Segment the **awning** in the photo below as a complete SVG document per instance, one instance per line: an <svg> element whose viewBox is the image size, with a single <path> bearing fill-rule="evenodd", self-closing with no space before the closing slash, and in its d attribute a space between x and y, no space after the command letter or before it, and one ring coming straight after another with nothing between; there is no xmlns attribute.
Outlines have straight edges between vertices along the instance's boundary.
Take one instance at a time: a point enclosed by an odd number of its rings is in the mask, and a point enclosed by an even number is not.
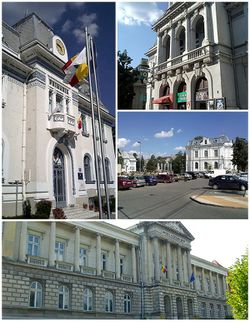
<svg viewBox="0 0 250 322"><path fill-rule="evenodd" d="M161 104L172 103L171 97L169 96L163 96L159 98L153 100L153 104Z"/></svg>

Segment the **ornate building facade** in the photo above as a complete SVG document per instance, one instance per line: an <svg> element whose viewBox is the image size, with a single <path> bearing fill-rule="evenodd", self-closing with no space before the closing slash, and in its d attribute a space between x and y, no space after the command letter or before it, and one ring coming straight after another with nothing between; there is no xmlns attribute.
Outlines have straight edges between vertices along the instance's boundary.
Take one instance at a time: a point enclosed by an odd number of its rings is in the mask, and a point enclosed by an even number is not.
<svg viewBox="0 0 250 322"><path fill-rule="evenodd" d="M149 58L149 64L151 71L149 75L147 89L147 100L146 109L247 109L248 59L247 50L248 36L248 2L236 2L172 2L162 17L151 27L157 34L157 43L145 53Z"/></svg>
<svg viewBox="0 0 250 322"><path fill-rule="evenodd" d="M227 269L215 262L209 262L190 254L191 244L194 238L181 222L142 222L127 229L123 229L104 222L45 222L23 221L21 222L4 222L3 229L2 294L3 317L15 319L24 318L95 318L138 319L142 318L191 319L197 318L212 319L224 319L231 314L225 300Z"/></svg>
<svg viewBox="0 0 250 322"><path fill-rule="evenodd" d="M30 14L12 27L3 22L2 81L2 115L3 119L2 136L3 215L11 216L22 213L22 201L28 199L33 203L41 198L53 200L53 206L64 207L81 204L96 195L96 179L94 162L92 121L89 86L87 81L77 88L73 88L63 82L64 75L61 69L68 59L67 49L62 39L55 34L49 25L35 14ZM112 129L114 118L101 102L101 111L105 165L110 194L114 194L115 162ZM101 170L100 145L100 138L97 143L100 176L103 184L103 174ZM94 122L99 137L97 118Z"/></svg>
<svg viewBox="0 0 250 322"><path fill-rule="evenodd" d="M233 154L233 142L227 136L223 135L215 138L211 138L200 136L195 138L189 141L186 147L186 171L205 171L217 169L229 170L230 171L234 169L232 162Z"/></svg>

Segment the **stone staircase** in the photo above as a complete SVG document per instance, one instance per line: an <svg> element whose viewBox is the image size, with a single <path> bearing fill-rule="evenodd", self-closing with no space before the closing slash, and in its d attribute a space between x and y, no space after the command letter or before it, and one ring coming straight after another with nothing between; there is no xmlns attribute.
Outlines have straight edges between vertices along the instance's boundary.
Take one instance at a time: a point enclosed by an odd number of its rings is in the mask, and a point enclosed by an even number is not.
<svg viewBox="0 0 250 322"><path fill-rule="evenodd" d="M98 212L87 210L89 209L84 209L76 205L77 206L63 208L65 214L67 218L65 219L98 219ZM51 210L51 212L50 219L54 219L52 212Z"/></svg>

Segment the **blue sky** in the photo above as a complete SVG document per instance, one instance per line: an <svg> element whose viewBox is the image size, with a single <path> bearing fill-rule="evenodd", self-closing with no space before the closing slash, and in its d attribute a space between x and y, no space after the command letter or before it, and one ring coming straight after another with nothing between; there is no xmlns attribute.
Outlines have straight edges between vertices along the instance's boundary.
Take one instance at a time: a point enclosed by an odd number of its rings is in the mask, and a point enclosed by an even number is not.
<svg viewBox="0 0 250 322"><path fill-rule="evenodd" d="M228 136L231 139L238 137L248 138L248 119L247 112L182 112L119 112L118 119L118 148L123 151L140 153L140 144L135 142L141 142L141 151L145 158L149 157L153 154L159 156L173 155L183 150L188 141L196 136L216 137L223 134Z"/></svg>
<svg viewBox="0 0 250 322"><path fill-rule="evenodd" d="M127 50L128 54L133 60L131 64L134 67L138 66L140 62L141 58L145 57L144 54L153 46L156 41L156 33L153 31L151 29L152 24L160 17L164 14L168 6L168 2L118 2L117 5L118 34L118 50L122 51Z"/></svg>
<svg viewBox="0 0 250 322"><path fill-rule="evenodd" d="M2 8L2 12L3 20L9 24L12 25L21 19L25 17L25 14L34 12L43 19L49 25L53 28L55 34L61 37L65 43L68 51L69 58L81 51L84 45L83 35L85 26L89 27L89 31L92 35L97 48L97 58L98 74L100 93L100 98L104 104L109 110L112 115L115 115L115 37L115 7L114 3L100 2L4 2Z"/></svg>

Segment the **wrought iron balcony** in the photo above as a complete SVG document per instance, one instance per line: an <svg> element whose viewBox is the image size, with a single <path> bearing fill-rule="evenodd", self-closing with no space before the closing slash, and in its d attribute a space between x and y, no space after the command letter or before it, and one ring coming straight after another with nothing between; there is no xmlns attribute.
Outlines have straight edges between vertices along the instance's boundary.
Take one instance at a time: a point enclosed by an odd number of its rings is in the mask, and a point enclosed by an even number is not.
<svg viewBox="0 0 250 322"><path fill-rule="evenodd" d="M58 113L54 113L48 116L48 128L51 132L64 133L70 132L72 133L76 133L76 124L75 117L73 116L71 116L65 113L57 112Z"/></svg>
<svg viewBox="0 0 250 322"><path fill-rule="evenodd" d="M211 62L213 58L213 47L210 45L205 45L207 46L200 47L196 49L192 50L187 53L164 62L155 67L154 72L158 74L182 67L186 65L197 63L201 61L206 62Z"/></svg>

